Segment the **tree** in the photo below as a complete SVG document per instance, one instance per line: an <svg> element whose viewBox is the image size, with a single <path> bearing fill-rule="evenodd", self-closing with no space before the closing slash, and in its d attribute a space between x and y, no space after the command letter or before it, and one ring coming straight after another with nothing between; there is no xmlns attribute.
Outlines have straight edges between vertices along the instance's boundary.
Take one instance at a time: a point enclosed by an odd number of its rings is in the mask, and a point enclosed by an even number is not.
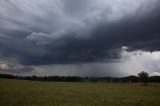
<svg viewBox="0 0 160 106"><path fill-rule="evenodd" d="M138 74L139 79L142 84L142 85L146 85L148 82L149 74L146 72L143 71L139 73Z"/></svg>

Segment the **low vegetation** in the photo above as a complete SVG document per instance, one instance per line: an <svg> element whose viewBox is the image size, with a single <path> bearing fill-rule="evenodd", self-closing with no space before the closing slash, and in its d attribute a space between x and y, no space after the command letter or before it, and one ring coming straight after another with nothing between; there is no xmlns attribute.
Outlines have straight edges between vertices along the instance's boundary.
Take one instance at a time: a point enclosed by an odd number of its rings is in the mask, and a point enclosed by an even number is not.
<svg viewBox="0 0 160 106"><path fill-rule="evenodd" d="M42 77L33 75L34 76L17 76L6 74L0 74L0 78L14 79L21 80L27 80L40 81L44 81L61 82L113 82L130 83L137 83L139 82L143 84L141 85L145 85L149 82L160 82L160 76L151 76L149 77L148 73L141 71L143 72L138 73L138 76L128 76L119 78L109 77L85 77L69 76L46 76Z"/></svg>

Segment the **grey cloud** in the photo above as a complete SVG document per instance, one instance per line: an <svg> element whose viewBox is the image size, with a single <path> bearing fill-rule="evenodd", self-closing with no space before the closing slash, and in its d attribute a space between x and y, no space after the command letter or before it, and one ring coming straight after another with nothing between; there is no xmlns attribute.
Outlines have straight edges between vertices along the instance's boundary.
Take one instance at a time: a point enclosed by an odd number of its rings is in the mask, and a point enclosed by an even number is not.
<svg viewBox="0 0 160 106"><path fill-rule="evenodd" d="M39 65L56 64L60 64L81 63L106 62L106 58L111 61L112 59L121 57L120 51L122 46L125 45L130 47L130 50L135 50L137 49L154 51L156 50L160 50L159 45L158 47L160 38L157 36L160 32L159 28L160 24L160 16L159 12L160 8L159 6L160 2L157 0L136 0L132 1L124 0L107 0L98 0L93 2L92 0L84 0L80 1L70 0L26 0L0 0L0 24L1 22L0 31L0 53L5 56L9 56L17 58L21 64L28 65Z"/></svg>
<svg viewBox="0 0 160 106"><path fill-rule="evenodd" d="M35 69L33 67L27 66L17 66L9 64L0 64L0 72L2 73L15 74L20 74L29 73L33 71Z"/></svg>

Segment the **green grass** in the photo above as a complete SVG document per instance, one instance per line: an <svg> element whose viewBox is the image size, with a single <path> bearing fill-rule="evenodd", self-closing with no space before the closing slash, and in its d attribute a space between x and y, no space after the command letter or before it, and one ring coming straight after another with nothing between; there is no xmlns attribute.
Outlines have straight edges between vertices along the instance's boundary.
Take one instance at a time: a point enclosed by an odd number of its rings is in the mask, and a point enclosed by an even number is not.
<svg viewBox="0 0 160 106"><path fill-rule="evenodd" d="M0 106L159 106L160 104L160 84L150 84L147 86L141 86L137 84L120 84L98 83L80 83L58 82L44 82L32 81L16 80L0 79Z"/></svg>

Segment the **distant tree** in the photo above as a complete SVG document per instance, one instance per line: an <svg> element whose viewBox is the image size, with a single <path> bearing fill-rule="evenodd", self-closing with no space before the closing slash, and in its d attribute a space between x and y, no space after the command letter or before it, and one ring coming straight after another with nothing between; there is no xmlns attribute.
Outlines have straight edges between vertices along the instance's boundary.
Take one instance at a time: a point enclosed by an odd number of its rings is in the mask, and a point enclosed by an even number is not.
<svg viewBox="0 0 160 106"><path fill-rule="evenodd" d="M138 73L138 76L140 81L142 85L146 85L148 82L149 74L147 72L141 71L143 72Z"/></svg>

